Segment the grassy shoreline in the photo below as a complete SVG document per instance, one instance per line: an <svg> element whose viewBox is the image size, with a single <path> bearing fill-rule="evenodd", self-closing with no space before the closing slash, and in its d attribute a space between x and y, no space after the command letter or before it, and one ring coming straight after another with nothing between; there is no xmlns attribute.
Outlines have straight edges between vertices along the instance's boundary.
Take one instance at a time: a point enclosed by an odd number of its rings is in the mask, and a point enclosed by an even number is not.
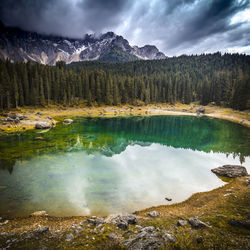
<svg viewBox="0 0 250 250"><path fill-rule="evenodd" d="M76 116L95 117L108 117L131 116L141 116L164 115L191 116L199 116L203 115L208 117L222 119L237 123L250 128L250 115L249 110L243 111L239 111L228 108L224 108L216 106L205 106L205 114L197 114L196 109L200 106L195 104L187 105L178 103L177 105L160 104L141 106L135 106L127 105L118 107L114 106L89 107L83 106L73 107L53 106L40 108L30 107L19 108L9 112L16 113L20 113L27 116L27 120L22 120L19 124L7 123L0 122L0 130L2 133L17 132L21 132L25 130L34 129L36 123L43 121L52 122L48 117L52 117L57 123L58 117L72 117ZM6 117L0 114L0 120ZM8 112L5 112L6 115Z"/></svg>

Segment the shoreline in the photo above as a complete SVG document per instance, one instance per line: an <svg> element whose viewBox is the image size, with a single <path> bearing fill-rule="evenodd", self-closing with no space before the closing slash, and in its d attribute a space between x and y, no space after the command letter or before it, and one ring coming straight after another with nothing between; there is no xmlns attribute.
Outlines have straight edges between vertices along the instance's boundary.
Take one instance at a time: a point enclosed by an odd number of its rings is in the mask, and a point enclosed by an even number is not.
<svg viewBox="0 0 250 250"><path fill-rule="evenodd" d="M246 184L249 179L249 176L231 179L225 185L207 192L195 193L185 201L168 205L155 206L134 212L138 219L137 225L131 225L125 230L117 227L110 222L103 224L99 228L95 225L85 223L86 219L96 220L96 216L78 216L60 217L47 215L41 216L15 217L11 219L5 218L0 218L0 248L10 247L15 248L22 246L22 248L37 249L40 245L39 241L49 249L59 247L71 248L77 246L76 248L89 247L93 249L97 246L103 249L115 248L120 249L124 249L122 244L131 237L135 237L142 228L153 227L155 231L161 234L166 233L174 236L175 241L169 243L169 247L185 248L188 246L191 248L201 247L206 248L217 247L222 248L228 244L232 244L232 248L244 248L247 243L250 239L247 229L240 227L233 227L228 223L232 219L236 219L242 221L250 216L248 208L250 201L250 191ZM48 109L25 108L11 112L20 113L26 115L31 119L22 121L5 132L19 132L34 128L34 124L39 121L45 121L50 122L54 120L59 123L63 117L75 117L79 116L90 117L115 117L165 115L205 116L215 118L228 120L245 126L250 127L248 113L210 106L205 106L206 112L204 115L197 115L196 110L199 106L193 107L192 110L188 109L189 105L177 105L173 108L168 105L148 105L150 106L136 107L129 106L117 107L92 107L92 108L80 107L76 108L52 107ZM192 230L192 226L188 224L180 227L177 224L178 220L187 220L197 217L209 225L206 229ZM148 216L148 213L154 211L160 214L155 218ZM235 240L223 246L225 241ZM201 243L196 239L202 237ZM116 235L111 240L110 235ZM74 238L68 240L69 235ZM21 129L23 125L26 129Z"/></svg>
<svg viewBox="0 0 250 250"><path fill-rule="evenodd" d="M0 115L0 119L3 121L6 117L8 113L15 113L24 115L27 120L21 120L19 123L15 124L11 122L0 122L0 133L9 133L22 132L22 131L34 129L37 122L47 122L52 123L52 121L57 122L59 117L75 117L79 116L88 117L111 117L144 116L164 115L171 116L190 116L199 117L203 116L220 119L227 120L244 126L250 128L250 115L249 111L239 111L228 108L224 108L216 106L204 106L205 110L205 114L197 114L196 110L200 105L192 105L178 104L174 105L164 104L154 104L156 105L138 106L134 106L128 105L116 107L116 106L87 107L86 106L72 107L52 106L48 108L42 108L26 107L10 111L5 113L6 116Z"/></svg>

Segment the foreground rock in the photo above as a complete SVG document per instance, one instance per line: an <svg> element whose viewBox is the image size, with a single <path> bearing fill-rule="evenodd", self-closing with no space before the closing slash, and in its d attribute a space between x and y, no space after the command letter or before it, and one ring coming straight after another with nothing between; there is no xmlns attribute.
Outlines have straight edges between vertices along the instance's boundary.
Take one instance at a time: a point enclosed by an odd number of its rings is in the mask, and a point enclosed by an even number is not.
<svg viewBox="0 0 250 250"><path fill-rule="evenodd" d="M151 217L158 217L160 214L156 211L151 211L147 214Z"/></svg>
<svg viewBox="0 0 250 250"><path fill-rule="evenodd" d="M178 226L183 226L187 225L187 221L185 220L178 220L177 225Z"/></svg>
<svg viewBox="0 0 250 250"><path fill-rule="evenodd" d="M244 176L248 175L246 168L242 166L238 165L225 165L220 167L212 169L211 171L216 174L220 176L222 176L232 178L237 177Z"/></svg>
<svg viewBox="0 0 250 250"><path fill-rule="evenodd" d="M49 227L45 226L41 226L39 225L37 229L33 231L35 234L41 234L46 233L50 231Z"/></svg>
<svg viewBox="0 0 250 250"><path fill-rule="evenodd" d="M35 128L38 129L48 129L52 127L52 125L48 122L39 122L35 124Z"/></svg>
<svg viewBox="0 0 250 250"><path fill-rule="evenodd" d="M117 227L121 228L122 229L127 229L129 224L135 224L137 223L137 219L136 215L132 214L129 214L125 215L121 215L121 216L119 215L116 219L116 223Z"/></svg>
<svg viewBox="0 0 250 250"><path fill-rule="evenodd" d="M117 227L125 230L126 229L127 229L129 224L136 224L138 220L136 215L132 214L127 214L123 215L112 215L108 217L105 221L107 223L112 223L116 224Z"/></svg>
<svg viewBox="0 0 250 250"><path fill-rule="evenodd" d="M250 229L250 220L243 220L232 219L228 222L231 226L240 227L244 227L242 228Z"/></svg>
<svg viewBox="0 0 250 250"><path fill-rule="evenodd" d="M205 223L201 221L197 218L193 218L195 219L189 219L188 221L193 228L198 229L206 227L208 227L210 226Z"/></svg>
<svg viewBox="0 0 250 250"><path fill-rule="evenodd" d="M70 241L74 239L74 235L71 233L72 234L67 234L65 238L66 241Z"/></svg>
<svg viewBox="0 0 250 250"><path fill-rule="evenodd" d="M131 249L158 249L165 248L167 243L175 242L176 240L174 236L170 234L167 233L163 235L157 232L153 232L153 230L140 230L142 231L137 235L123 242L123 244L126 248ZM151 227L147 227L149 228L151 229Z"/></svg>
<svg viewBox="0 0 250 250"><path fill-rule="evenodd" d="M100 217L100 218L93 219L91 218L87 219L84 223L89 223L95 225L93 226L98 226L98 225L106 223L105 222L105 220L104 219Z"/></svg>

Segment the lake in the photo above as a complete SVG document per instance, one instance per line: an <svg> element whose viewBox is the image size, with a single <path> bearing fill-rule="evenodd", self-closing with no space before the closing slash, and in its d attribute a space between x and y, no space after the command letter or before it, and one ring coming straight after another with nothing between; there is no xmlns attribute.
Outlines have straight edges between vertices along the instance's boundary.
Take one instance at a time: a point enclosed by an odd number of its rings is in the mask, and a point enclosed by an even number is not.
<svg viewBox="0 0 250 250"><path fill-rule="evenodd" d="M114 213L131 212L152 206L175 203L185 200L194 193L211 190L226 183L211 172L212 168L227 164L242 164L250 172L250 129L227 121L204 117L164 116L156 116L142 117L137 117L93 118L73 118L74 122L69 125L58 124L55 128L45 132L36 130L23 132L19 135L4 135L0 137L0 216L25 216L37 210L46 210L50 215L59 216L84 215L106 215ZM35 140L36 137L44 137L43 141ZM172 202L166 201L165 197L171 198Z"/></svg>

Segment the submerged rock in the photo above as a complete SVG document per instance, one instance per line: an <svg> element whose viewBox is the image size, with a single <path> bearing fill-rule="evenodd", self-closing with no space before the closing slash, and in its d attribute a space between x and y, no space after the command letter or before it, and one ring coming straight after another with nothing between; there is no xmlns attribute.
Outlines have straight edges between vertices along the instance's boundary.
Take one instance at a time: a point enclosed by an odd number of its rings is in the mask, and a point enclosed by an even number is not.
<svg viewBox="0 0 250 250"><path fill-rule="evenodd" d="M158 217L160 215L159 212L155 211L151 211L147 214L151 217Z"/></svg>
<svg viewBox="0 0 250 250"><path fill-rule="evenodd" d="M38 141L42 141L46 139L43 137L35 137L34 140Z"/></svg>
<svg viewBox="0 0 250 250"><path fill-rule="evenodd" d="M165 196L165 200L170 201L172 201L172 198L166 197Z"/></svg>
<svg viewBox="0 0 250 250"><path fill-rule="evenodd" d="M65 124L69 124L73 122L73 120L71 119L64 119L63 123Z"/></svg>
<svg viewBox="0 0 250 250"><path fill-rule="evenodd" d="M192 219L189 219L188 221L192 227L197 229L207 227L209 227L209 225L203 222L196 218Z"/></svg>
<svg viewBox="0 0 250 250"><path fill-rule="evenodd" d="M232 178L237 177L244 176L248 175L246 168L242 166L238 165L225 165L220 167L212 169L211 171L216 174L220 176L222 176Z"/></svg>
<svg viewBox="0 0 250 250"><path fill-rule="evenodd" d="M48 122L38 122L37 124L36 122L35 128L38 129L48 129L52 127L50 123Z"/></svg>

